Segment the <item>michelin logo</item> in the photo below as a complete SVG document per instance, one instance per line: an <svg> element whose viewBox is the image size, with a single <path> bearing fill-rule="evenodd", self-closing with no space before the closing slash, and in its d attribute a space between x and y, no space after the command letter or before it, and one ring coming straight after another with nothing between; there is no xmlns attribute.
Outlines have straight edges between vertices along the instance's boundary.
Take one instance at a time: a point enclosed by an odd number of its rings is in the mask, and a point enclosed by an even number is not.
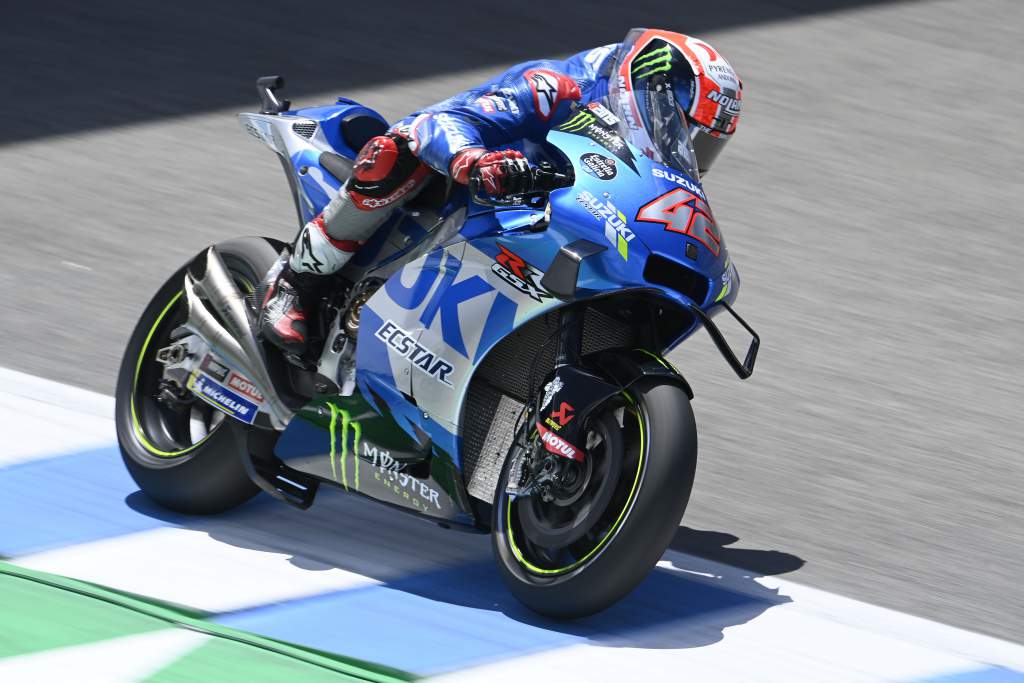
<svg viewBox="0 0 1024 683"><path fill-rule="evenodd" d="M187 387L205 401L225 413L239 420L249 424L253 423L259 410L255 404L216 382L207 375L200 373L191 375Z"/></svg>

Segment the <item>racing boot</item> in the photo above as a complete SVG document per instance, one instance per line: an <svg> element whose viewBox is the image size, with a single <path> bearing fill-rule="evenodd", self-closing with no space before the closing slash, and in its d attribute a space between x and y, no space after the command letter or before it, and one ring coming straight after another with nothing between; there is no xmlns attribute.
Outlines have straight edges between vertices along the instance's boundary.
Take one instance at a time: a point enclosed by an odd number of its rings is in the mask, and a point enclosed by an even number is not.
<svg viewBox="0 0 1024 683"><path fill-rule="evenodd" d="M304 278L298 277L286 263L281 271L268 287L261 309L259 324L259 329L261 337L287 354L299 358L308 350L308 330L307 319L302 300L309 290L308 283L303 283Z"/></svg>
<svg viewBox="0 0 1024 683"><path fill-rule="evenodd" d="M308 324L303 305L312 306L314 293L326 276L338 272L387 218L393 209L419 192L425 184L431 169L411 152L405 137L397 132L372 138L364 145L355 162L353 174L319 215L304 225L296 240L290 257L277 274L272 270L266 278L271 284L261 310L259 328L264 339L283 350L292 359L301 363L301 357L308 354ZM337 239L328 232L328 225L335 235L349 236L355 239Z"/></svg>
<svg viewBox="0 0 1024 683"><path fill-rule="evenodd" d="M327 236L322 216L317 216L303 227L295 243L291 256L268 274L269 285L261 307L258 326L262 338L282 350L288 356L300 360L309 350L308 345L309 325L305 308L311 305L326 276L341 270L362 242L335 240Z"/></svg>

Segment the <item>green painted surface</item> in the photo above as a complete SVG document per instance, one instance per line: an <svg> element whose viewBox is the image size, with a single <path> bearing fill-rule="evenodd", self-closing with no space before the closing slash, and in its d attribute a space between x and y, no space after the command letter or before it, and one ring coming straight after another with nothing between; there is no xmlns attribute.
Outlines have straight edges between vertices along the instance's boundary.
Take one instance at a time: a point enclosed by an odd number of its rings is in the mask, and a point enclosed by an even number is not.
<svg viewBox="0 0 1024 683"><path fill-rule="evenodd" d="M0 658L94 642L175 627L187 628L214 638L159 672L150 680L165 681L215 680L220 681L367 681L384 682L414 680L412 675L375 664L294 645L206 621L194 611L180 608L160 601L113 590L93 584L0 562Z"/></svg>
<svg viewBox="0 0 1024 683"><path fill-rule="evenodd" d="M79 594L52 588L5 573L0 573L0 658L88 643L167 628L167 624L151 617Z"/></svg>

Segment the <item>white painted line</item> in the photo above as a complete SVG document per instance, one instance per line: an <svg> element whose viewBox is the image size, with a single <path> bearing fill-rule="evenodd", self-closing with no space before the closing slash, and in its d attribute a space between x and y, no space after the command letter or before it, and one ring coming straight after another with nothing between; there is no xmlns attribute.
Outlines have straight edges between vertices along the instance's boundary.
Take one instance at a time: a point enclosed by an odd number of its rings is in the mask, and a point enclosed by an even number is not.
<svg viewBox="0 0 1024 683"><path fill-rule="evenodd" d="M798 604L803 613L828 619L850 627L882 634L956 656L1024 671L1024 645L973 632L828 592L776 577L759 577L754 573L754 580L761 586L778 591ZM721 576L731 590L756 596L751 581L739 579L752 576L749 571L725 565L709 560L669 551L658 566L673 569L681 567L713 576ZM688 578L701 581L703 576L687 573Z"/></svg>
<svg viewBox="0 0 1024 683"><path fill-rule="evenodd" d="M166 527L19 557L14 561L17 565L83 580L210 612L225 612L334 591L376 585L378 581L352 572L326 566L321 572L304 569L291 562L293 556L251 544L241 547L218 541L203 531Z"/></svg>
<svg viewBox="0 0 1024 683"><path fill-rule="evenodd" d="M56 454L60 454L114 444L116 440L113 421L114 401L111 397L0 367L0 432L3 436L0 446L0 467Z"/></svg>
<svg viewBox="0 0 1024 683"><path fill-rule="evenodd" d="M73 408L75 411L104 418L112 418L114 407L113 397L10 369L0 367L0 385L3 393L37 402Z"/></svg>
<svg viewBox="0 0 1024 683"><path fill-rule="evenodd" d="M132 683L143 680L185 655L209 639L208 635L182 629L169 629L125 637L0 659L0 681L21 682L46 682L73 681L77 683Z"/></svg>
<svg viewBox="0 0 1024 683"><path fill-rule="evenodd" d="M461 671L431 679L450 683L486 680L492 683L521 681L532 676L547 680L572 681L677 679L685 672L685 679L707 683L749 681L786 683L796 680L844 682L912 681L982 670L994 665L1024 672L1024 646L871 605L773 577L759 577L751 572L669 550L658 566L665 570L674 571L717 590L725 589L764 600L763 588L779 591L778 595L791 601L776 605L750 618L740 607L615 638L614 642L575 645ZM718 623L736 622L719 633Z"/></svg>
<svg viewBox="0 0 1024 683"><path fill-rule="evenodd" d="M705 683L734 683L738 681L756 681L760 683L791 683L795 681L827 681L831 683L871 683L889 681L911 681L977 669L977 665L929 651L918 652L879 640L852 638L829 629L820 634L791 631L791 627L808 628L819 624L766 619L770 612L757 621L781 630L750 628L750 624L728 630L720 642L701 647L653 649L577 645L428 679L448 683L486 681L490 683L515 682L532 679L566 681L634 681L681 680ZM820 651L813 649L823 644L830 646Z"/></svg>
<svg viewBox="0 0 1024 683"><path fill-rule="evenodd" d="M430 679L448 683L486 680L492 683L520 681L530 677L563 681L626 680L691 680L703 683L821 681L839 683L925 680L999 666L1024 672L1024 650L1022 646L863 603L779 579L757 578L757 584L774 589L792 601L770 608L744 622L742 607L687 622L677 622L632 636L624 634L608 646L598 642L551 650ZM659 566L704 580L709 587L722 588L761 598L746 571L670 551ZM719 632L716 624L730 622L729 614L736 614L736 624ZM678 566L699 568L699 575L679 570Z"/></svg>

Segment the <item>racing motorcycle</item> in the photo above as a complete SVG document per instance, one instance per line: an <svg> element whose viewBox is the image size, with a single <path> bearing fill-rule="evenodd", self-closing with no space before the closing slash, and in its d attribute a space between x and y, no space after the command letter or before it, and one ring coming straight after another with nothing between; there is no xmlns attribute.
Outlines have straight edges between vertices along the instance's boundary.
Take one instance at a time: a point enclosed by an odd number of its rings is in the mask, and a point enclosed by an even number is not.
<svg viewBox="0 0 1024 683"><path fill-rule="evenodd" d="M664 165L627 142L622 121L600 104L591 103L526 151L535 165L533 190L499 202L438 175L392 217L344 268L308 315L320 357L293 362L257 337L255 323L269 273L281 265L287 246L275 239L251 237L222 241L208 248L170 277L145 309L126 348L116 389L116 427L123 459L134 480L150 498L169 509L207 515L235 507L260 492L305 510L324 483L360 494L442 525L490 533L499 573L514 596L536 612L562 619L600 612L632 590L662 557L685 511L694 479L698 446L690 385L664 355L702 326L740 379L753 371L760 338L732 309L740 282L702 188L690 145L663 151ZM279 155L301 225L319 213L350 173L362 144L388 127L381 115L351 100L291 111L278 76L257 80L262 110L238 115L243 129ZM713 318L727 312L752 336L744 361L737 358Z"/></svg>

